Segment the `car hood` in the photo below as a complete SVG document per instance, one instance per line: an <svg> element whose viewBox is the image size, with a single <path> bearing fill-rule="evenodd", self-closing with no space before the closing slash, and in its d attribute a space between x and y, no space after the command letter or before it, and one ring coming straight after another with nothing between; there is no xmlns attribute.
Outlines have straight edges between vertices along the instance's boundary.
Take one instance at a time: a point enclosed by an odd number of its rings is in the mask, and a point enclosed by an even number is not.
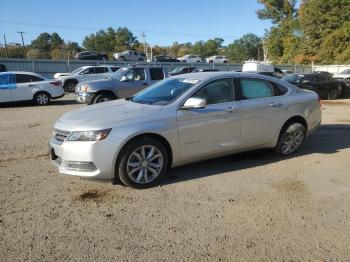
<svg viewBox="0 0 350 262"><path fill-rule="evenodd" d="M135 103L122 99L113 101L101 103L95 105L87 106L83 108L66 113L55 123L55 128L68 131L81 131L101 129L118 126L118 124L122 125L126 123L126 121L137 119L142 119L151 115L155 115L162 110L162 106L157 106Z"/></svg>
<svg viewBox="0 0 350 262"><path fill-rule="evenodd" d="M57 79L64 76L69 76L72 74L70 73L56 73L55 75L54 73L54 78Z"/></svg>

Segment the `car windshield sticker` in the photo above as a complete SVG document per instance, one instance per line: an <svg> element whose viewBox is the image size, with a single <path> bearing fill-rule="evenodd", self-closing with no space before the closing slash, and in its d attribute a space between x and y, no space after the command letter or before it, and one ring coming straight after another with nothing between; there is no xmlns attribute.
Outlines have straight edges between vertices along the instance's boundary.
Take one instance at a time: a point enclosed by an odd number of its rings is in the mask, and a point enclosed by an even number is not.
<svg viewBox="0 0 350 262"><path fill-rule="evenodd" d="M180 82L186 83L195 84L199 82L199 80L191 79L184 79Z"/></svg>
<svg viewBox="0 0 350 262"><path fill-rule="evenodd" d="M0 74L0 89L15 89L16 87L16 83L15 74L6 73L4 74Z"/></svg>

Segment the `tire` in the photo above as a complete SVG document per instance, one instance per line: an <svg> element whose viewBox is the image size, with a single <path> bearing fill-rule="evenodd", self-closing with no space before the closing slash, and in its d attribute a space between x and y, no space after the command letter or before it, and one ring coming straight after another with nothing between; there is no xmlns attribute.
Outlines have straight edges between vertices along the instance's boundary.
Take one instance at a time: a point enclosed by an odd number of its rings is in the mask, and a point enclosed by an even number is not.
<svg viewBox="0 0 350 262"><path fill-rule="evenodd" d="M208 62L211 64L214 62L212 60Z"/></svg>
<svg viewBox="0 0 350 262"><path fill-rule="evenodd" d="M35 94L33 98L33 101L35 105L42 106L46 105L50 103L50 100L51 98L49 94L45 92L39 92Z"/></svg>
<svg viewBox="0 0 350 262"><path fill-rule="evenodd" d="M93 101L94 104L105 102L107 102L115 99L116 98L112 95L107 93L105 93L97 95L95 99Z"/></svg>
<svg viewBox="0 0 350 262"><path fill-rule="evenodd" d="M125 61L125 57L122 56L121 58L120 56L118 60L123 61Z"/></svg>
<svg viewBox="0 0 350 262"><path fill-rule="evenodd" d="M75 88L78 83L79 82L73 81L69 81L64 85L64 89L66 92L73 93L75 92Z"/></svg>
<svg viewBox="0 0 350 262"><path fill-rule="evenodd" d="M227 64L228 62L227 61L223 61L223 64Z"/></svg>
<svg viewBox="0 0 350 262"><path fill-rule="evenodd" d="M145 60L141 58L138 59L139 62L143 62Z"/></svg>
<svg viewBox="0 0 350 262"><path fill-rule="evenodd" d="M327 99L329 100L333 100L337 99L338 95L338 90L333 88L334 89L329 90L329 92L327 94Z"/></svg>
<svg viewBox="0 0 350 262"><path fill-rule="evenodd" d="M120 181L126 186L138 189L142 189L151 187L159 183L160 180L165 176L168 164L168 156L167 151L163 144L154 138L148 137L144 137L142 138L136 139L127 144L120 154L121 157L116 164L116 173ZM146 159L150 159L155 158L150 161ZM144 149L144 153L142 153L143 147ZM153 153L151 152L153 148Z"/></svg>
<svg viewBox="0 0 350 262"><path fill-rule="evenodd" d="M276 154L282 156L287 156L294 153L295 152L301 147L305 139L306 135L306 129L302 124L298 123L291 123L280 135L278 142L275 149Z"/></svg>
<svg viewBox="0 0 350 262"><path fill-rule="evenodd" d="M196 63L201 63L201 61L197 61Z"/></svg>

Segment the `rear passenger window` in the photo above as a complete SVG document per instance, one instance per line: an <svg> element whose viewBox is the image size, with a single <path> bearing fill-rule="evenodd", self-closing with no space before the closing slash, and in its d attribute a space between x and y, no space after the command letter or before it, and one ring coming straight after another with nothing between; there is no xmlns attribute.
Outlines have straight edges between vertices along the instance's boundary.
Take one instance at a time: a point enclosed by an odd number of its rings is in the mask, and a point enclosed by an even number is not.
<svg viewBox="0 0 350 262"><path fill-rule="evenodd" d="M241 95L242 99L254 99L258 98L271 97L274 95L273 90L273 85L266 81L257 79L241 79L240 82Z"/></svg>
<svg viewBox="0 0 350 262"><path fill-rule="evenodd" d="M316 77L316 81L319 82L324 82L328 81L328 77L326 75L322 74L318 74Z"/></svg>
<svg viewBox="0 0 350 262"><path fill-rule="evenodd" d="M275 83L271 83L273 86L274 96L281 96L287 93L288 91L288 89L282 85L280 84Z"/></svg>
<svg viewBox="0 0 350 262"><path fill-rule="evenodd" d="M163 69L159 68L150 68L151 81L152 80L160 80L164 79L164 76Z"/></svg>
<svg viewBox="0 0 350 262"><path fill-rule="evenodd" d="M95 74L99 74L108 72L108 68L106 67L96 67L95 70Z"/></svg>
<svg viewBox="0 0 350 262"><path fill-rule="evenodd" d="M311 82L311 83L315 83L315 75L310 74L308 75L304 75L304 78L303 76L302 82L306 81L304 80Z"/></svg>
<svg viewBox="0 0 350 262"><path fill-rule="evenodd" d="M31 76L31 81L33 82L37 82L42 81L45 79L35 76Z"/></svg>
<svg viewBox="0 0 350 262"><path fill-rule="evenodd" d="M16 74L16 83L27 83L32 82L32 76L30 75L20 74Z"/></svg>

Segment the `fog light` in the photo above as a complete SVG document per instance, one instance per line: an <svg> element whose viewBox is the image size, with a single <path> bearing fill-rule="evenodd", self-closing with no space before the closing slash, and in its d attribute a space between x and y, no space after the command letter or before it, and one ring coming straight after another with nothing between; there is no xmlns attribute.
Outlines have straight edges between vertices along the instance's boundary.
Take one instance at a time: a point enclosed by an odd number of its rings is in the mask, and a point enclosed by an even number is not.
<svg viewBox="0 0 350 262"><path fill-rule="evenodd" d="M87 171L91 172L96 170L97 169L93 162L88 162L72 161L68 161L66 168L71 170L82 171Z"/></svg>

